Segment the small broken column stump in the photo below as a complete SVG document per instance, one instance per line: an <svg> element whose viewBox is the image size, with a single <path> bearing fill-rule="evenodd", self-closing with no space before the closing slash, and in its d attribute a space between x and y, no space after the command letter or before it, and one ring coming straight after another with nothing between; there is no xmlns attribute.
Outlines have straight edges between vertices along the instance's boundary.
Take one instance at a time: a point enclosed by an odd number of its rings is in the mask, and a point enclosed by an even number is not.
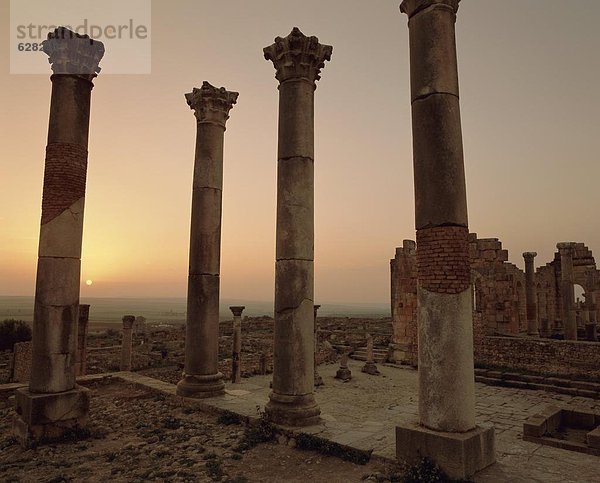
<svg viewBox="0 0 600 483"><path fill-rule="evenodd" d="M315 346L314 353L314 386L316 387L324 385L323 378L319 374L317 368L318 339L318 331L317 312L321 305L314 305L314 348Z"/></svg>
<svg viewBox="0 0 600 483"><path fill-rule="evenodd" d="M17 416L14 421L14 435L25 446L45 438L60 437L65 431L85 425L89 406L89 390L75 385L75 370L83 224L87 169L89 124L92 82L100 70L99 63L105 53L103 44L84 35L78 35L62 26L49 33L47 40L42 43L42 49L49 57L53 73L51 77L52 91L44 173L41 225L40 229L33 324L32 365L29 387L17 389L15 399Z"/></svg>
<svg viewBox="0 0 600 483"><path fill-rule="evenodd" d="M220 265L224 135L230 110L237 101L238 93L215 87L205 81L200 89L196 88L185 96L188 105L194 112L196 120L196 148L194 164L192 200L185 347L184 375L177 385L177 395L192 398L206 398L224 394L223 376L218 367Z"/></svg>
<svg viewBox="0 0 600 483"><path fill-rule="evenodd" d="M276 37L275 43L264 49L264 58L273 62L279 84L279 113L278 136L276 250L273 364L273 387L264 411L272 422L292 426L306 426L318 423L320 410L314 396L314 142L314 93L321 70L331 57L332 47L320 44L316 37L308 37L295 27L286 38Z"/></svg>
<svg viewBox="0 0 600 483"><path fill-rule="evenodd" d="M132 337L133 327L135 320L135 316L131 315L127 315L122 317L123 328L120 369L122 371L131 371L132 365Z"/></svg>
<svg viewBox="0 0 600 483"><path fill-rule="evenodd" d="M337 371L335 377L337 379L339 379L345 382L351 380L352 376L351 370L348 367L348 358L349 360L348 352L344 352L341 356L340 363L340 367Z"/></svg>
<svg viewBox="0 0 600 483"><path fill-rule="evenodd" d="M367 334L366 357L366 361L364 365L361 370L363 372L372 375L379 375L380 373L374 361L373 346L373 338L371 334Z"/></svg>
<svg viewBox="0 0 600 483"><path fill-rule="evenodd" d="M231 306L230 309L234 315L233 322L233 337L232 360L232 370L231 379L232 383L241 383L241 349L242 345L241 334L241 315L246 306Z"/></svg>

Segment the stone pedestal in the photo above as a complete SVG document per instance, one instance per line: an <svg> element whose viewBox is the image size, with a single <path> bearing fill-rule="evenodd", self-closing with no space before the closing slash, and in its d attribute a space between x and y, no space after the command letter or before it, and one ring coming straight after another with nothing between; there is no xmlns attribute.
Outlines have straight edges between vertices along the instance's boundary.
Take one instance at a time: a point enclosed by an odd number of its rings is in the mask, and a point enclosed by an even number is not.
<svg viewBox="0 0 600 483"><path fill-rule="evenodd" d="M86 375L87 371L87 338L89 315L89 305L83 304L79 304L78 319L77 346L75 362L75 376L81 376Z"/></svg>
<svg viewBox="0 0 600 483"><path fill-rule="evenodd" d="M317 37L307 37L295 27L286 38L277 37L274 44L264 49L264 57L273 62L279 84L279 125L278 142L275 307L273 389L265 410L271 421L284 425L303 426L318 422L320 411L314 397L314 168L314 91L325 61L330 60L332 47L319 44Z"/></svg>
<svg viewBox="0 0 600 483"><path fill-rule="evenodd" d="M68 393L69 397L84 398L83 390L75 386L75 368L80 282L80 265L82 242L84 203L87 171L87 154L92 81L100 70L98 65L104 54L103 44L60 27L50 34L42 47L52 66L52 93L45 163L33 326L32 355L32 368L29 389L20 390L17 399L17 416L14 427L18 438L24 442L24 434L35 440L49 435L58 437L68 427L84 423L88 405L83 405L75 418L56 409L58 400Z"/></svg>
<svg viewBox="0 0 600 483"><path fill-rule="evenodd" d="M527 331L527 335L531 337L539 337L540 333L539 333L537 313L537 302L535 278L534 258L537 256L537 252L524 252L523 256L525 263L525 279L526 301Z"/></svg>
<svg viewBox="0 0 600 483"><path fill-rule="evenodd" d="M345 382L351 380L352 375L351 371L348 367L348 353L343 353L340 360L340 367L336 373L335 378L341 380Z"/></svg>
<svg viewBox="0 0 600 483"><path fill-rule="evenodd" d="M324 385L323 378L319 374L317 369L318 363L317 364L318 342L318 329L317 312L321 305L314 305L314 383L315 387Z"/></svg>
<svg viewBox="0 0 600 483"><path fill-rule="evenodd" d="M232 383L241 383L241 349L242 345L241 334L241 319L242 313L246 306L232 306L229 307L233 314L233 337L232 360L232 370L231 379Z"/></svg>
<svg viewBox="0 0 600 483"><path fill-rule="evenodd" d="M455 23L459 0L403 0L400 9L409 16L411 94L415 195L415 214L417 245L417 302L419 393L419 425L410 429L410 439L397 438L397 454L400 459L409 459L408 455L418 454L427 455L438 463L442 469L464 479L493 461L493 437L478 439L479 446L461 443L462 450L454 450L453 444L434 444L433 441L444 441L449 433L454 439L471 441L471 435L476 433L475 414L472 293L469 254L467 206L461 128L455 34ZM455 460L449 460L447 456L451 450ZM491 454L491 458L481 458L479 454ZM398 428L402 436L407 428ZM481 460L481 465L467 463Z"/></svg>
<svg viewBox="0 0 600 483"><path fill-rule="evenodd" d="M363 372L372 375L379 375L380 373L374 361L373 346L373 337L369 334L367 334L366 353L366 361L364 365L361 370Z"/></svg>
<svg viewBox="0 0 600 483"><path fill-rule="evenodd" d="M122 340L120 371L131 371L132 367L132 337L133 327L135 320L135 316L131 315L127 315L122 318L123 327Z"/></svg>
<svg viewBox="0 0 600 483"><path fill-rule="evenodd" d="M218 369L220 262L224 134L230 110L237 101L238 93L214 87L205 81L200 89L194 88L192 93L186 94L187 103L194 112L197 122L197 132L193 182L188 285L184 377L177 385L177 394L184 397L203 398L224 394L223 375Z"/></svg>

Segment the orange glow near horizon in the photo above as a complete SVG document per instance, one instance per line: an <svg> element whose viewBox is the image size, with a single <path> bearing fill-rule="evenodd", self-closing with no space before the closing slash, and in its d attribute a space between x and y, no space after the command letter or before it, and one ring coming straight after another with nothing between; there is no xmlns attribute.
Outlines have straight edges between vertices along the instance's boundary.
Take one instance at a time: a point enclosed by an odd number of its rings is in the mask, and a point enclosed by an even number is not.
<svg viewBox="0 0 600 483"><path fill-rule="evenodd" d="M331 62L326 63L315 94L315 297L317 302L389 302L389 260L403 239L415 239L408 58L408 28L396 2L377 4L360 0L285 2L266 0L224 2L201 5L191 0L152 3L152 75L99 75L93 89L81 279L83 297L186 297L191 193L196 121L183 96L206 81L240 93L225 132L221 280L221 298L272 300L274 289L277 130L278 91L272 64L264 60L261 49L296 26L334 48ZM557 241L582 241L600 256L600 233L595 222L599 204L600 96L594 95L600 71L598 58L600 2L578 0L579 8L566 8L557 0L545 0L543 9L535 2L508 0L501 2L462 2L456 21L470 230L482 237L498 237L509 251L510 261L523 267L523 251L537 251L536 266L551 262ZM0 180L0 295L33 295L35 284L44 157L51 87L48 75L9 75L6 64L0 75L0 90L6 94L0 119L3 136ZM9 18L9 1L0 0L1 18ZM1 58L8 62L10 49L5 39Z"/></svg>

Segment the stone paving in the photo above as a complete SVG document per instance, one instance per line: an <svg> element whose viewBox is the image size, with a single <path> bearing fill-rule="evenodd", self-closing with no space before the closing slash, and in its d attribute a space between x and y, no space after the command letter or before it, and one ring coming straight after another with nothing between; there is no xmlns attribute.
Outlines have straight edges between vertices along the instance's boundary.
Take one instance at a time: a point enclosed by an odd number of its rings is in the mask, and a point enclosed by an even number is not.
<svg viewBox="0 0 600 483"><path fill-rule="evenodd" d="M477 424L494 424L496 435L496 451L497 463L477 474L475 478L476 482L600 482L600 457L593 456L522 441L522 424L529 417L549 405L589 410L600 413L600 401L592 399L540 391L492 386L476 383ZM381 375L371 376L360 371L363 363L351 360L349 364L353 378L346 383L333 379L338 365L331 364L318 367L326 385L316 388L316 397L322 411L322 424L294 431L314 435L364 451L372 451L372 458L395 459L395 425L402 421L417 420L417 371L408 369L378 365ZM185 400L184 404L194 405L209 411L229 410L250 417L256 417L268 399L270 376L257 376L236 384L228 384L226 396L202 400ZM114 373L113 377L133 382L166 394L176 397L174 385L131 372ZM105 374L79 378L79 382L105 377Z"/></svg>

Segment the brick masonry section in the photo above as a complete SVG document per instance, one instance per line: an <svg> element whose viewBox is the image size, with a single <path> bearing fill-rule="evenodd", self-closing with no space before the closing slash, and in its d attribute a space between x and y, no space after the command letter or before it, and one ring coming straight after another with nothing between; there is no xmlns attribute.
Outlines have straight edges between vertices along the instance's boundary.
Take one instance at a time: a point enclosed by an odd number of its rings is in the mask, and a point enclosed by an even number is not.
<svg viewBox="0 0 600 483"><path fill-rule="evenodd" d="M460 293L469 288L470 284L470 274L468 228L460 226L442 226L440 227L428 228L417 230L417 267L419 286L431 292L438 293L447 293L451 294Z"/></svg>
<svg viewBox="0 0 600 483"><path fill-rule="evenodd" d="M52 143L46 146L46 155L42 207L42 225L48 223L85 195L87 164L87 150L79 145L66 143Z"/></svg>

